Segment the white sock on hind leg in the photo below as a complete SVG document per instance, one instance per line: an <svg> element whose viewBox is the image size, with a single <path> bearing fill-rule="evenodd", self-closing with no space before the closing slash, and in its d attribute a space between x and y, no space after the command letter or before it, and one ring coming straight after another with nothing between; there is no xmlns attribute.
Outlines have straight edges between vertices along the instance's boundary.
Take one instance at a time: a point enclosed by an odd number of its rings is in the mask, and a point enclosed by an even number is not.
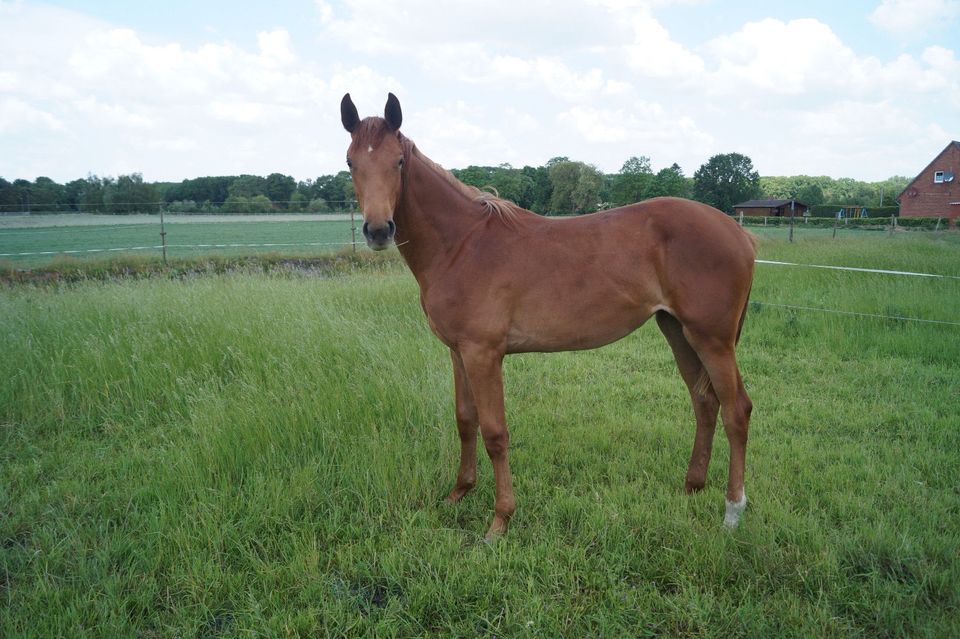
<svg viewBox="0 0 960 639"><path fill-rule="evenodd" d="M735 502L726 499L726 510L724 520L724 525L728 528L733 529L738 526L741 516L745 509L747 504L747 499L744 491L740 500Z"/></svg>

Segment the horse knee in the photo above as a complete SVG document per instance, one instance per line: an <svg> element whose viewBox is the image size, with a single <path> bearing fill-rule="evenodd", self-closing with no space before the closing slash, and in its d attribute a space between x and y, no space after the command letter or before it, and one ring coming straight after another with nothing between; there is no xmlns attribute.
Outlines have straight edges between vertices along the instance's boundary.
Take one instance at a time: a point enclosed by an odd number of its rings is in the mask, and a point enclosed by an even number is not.
<svg viewBox="0 0 960 639"><path fill-rule="evenodd" d="M711 414L715 417L719 406L719 402L715 395L711 392L706 394L692 393L691 397L695 413L698 416L703 415L708 416Z"/></svg>
<svg viewBox="0 0 960 639"><path fill-rule="evenodd" d="M746 441L748 435L749 419L752 408L748 401L746 406L739 404L729 409L724 409L722 417L724 429L728 437L732 441Z"/></svg>
<svg viewBox="0 0 960 639"><path fill-rule="evenodd" d="M458 409L456 413L456 420L458 432L462 440L472 439L476 437L478 426L478 417L475 409L462 411Z"/></svg>
<svg viewBox="0 0 960 639"><path fill-rule="evenodd" d="M483 436L484 444L488 454L491 459L496 459L504 456L507 452L509 444L509 434L506 428L502 428L489 432L483 432Z"/></svg>

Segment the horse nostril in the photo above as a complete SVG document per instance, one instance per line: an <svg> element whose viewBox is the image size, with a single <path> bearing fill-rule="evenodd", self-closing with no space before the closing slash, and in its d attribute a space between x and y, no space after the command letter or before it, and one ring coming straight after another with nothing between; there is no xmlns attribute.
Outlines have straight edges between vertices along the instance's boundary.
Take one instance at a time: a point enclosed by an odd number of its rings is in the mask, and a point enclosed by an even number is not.
<svg viewBox="0 0 960 639"><path fill-rule="evenodd" d="M362 233L365 237L369 237L369 227L368 223L364 222L362 226Z"/></svg>
<svg viewBox="0 0 960 639"><path fill-rule="evenodd" d="M395 234L396 226L392 219L387 221L388 228L388 232L391 237Z"/></svg>

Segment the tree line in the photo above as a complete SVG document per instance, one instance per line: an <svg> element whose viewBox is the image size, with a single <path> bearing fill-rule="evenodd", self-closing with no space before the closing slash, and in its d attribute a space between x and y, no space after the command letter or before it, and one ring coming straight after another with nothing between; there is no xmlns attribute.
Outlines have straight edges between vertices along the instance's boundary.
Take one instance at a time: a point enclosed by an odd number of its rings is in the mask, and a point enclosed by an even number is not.
<svg viewBox="0 0 960 639"><path fill-rule="evenodd" d="M906 185L910 178L896 176L880 182L864 182L846 178L836 179L824 176L760 177L749 157L738 153L715 154L688 178L677 163L654 172L648 156L631 156L616 174L605 174L594 165L557 156L542 166L515 168L508 164L453 169L452 173L466 184L493 191L520 206L545 215L581 214L619 206L658 196L675 196L696 199L731 213L735 204L755 198L795 199L808 205L855 205L871 207L894 204L894 198ZM87 176L62 185L47 177L9 182L0 176L0 212L95 212L121 214L140 212L217 213L331 212L351 210L357 206L349 171L299 181L285 174L198 177L177 182L145 182L139 173L114 177Z"/></svg>

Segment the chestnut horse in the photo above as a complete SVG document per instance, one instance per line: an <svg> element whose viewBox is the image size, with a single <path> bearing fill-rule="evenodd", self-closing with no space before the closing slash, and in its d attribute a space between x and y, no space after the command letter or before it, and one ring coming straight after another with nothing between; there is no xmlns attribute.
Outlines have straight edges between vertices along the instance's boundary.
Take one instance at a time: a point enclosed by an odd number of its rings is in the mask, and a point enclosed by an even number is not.
<svg viewBox="0 0 960 639"><path fill-rule="evenodd" d="M341 122L352 138L346 157L363 217L362 231L370 248L381 251L394 242L419 284L421 304L433 332L451 351L455 392L455 411L461 446L459 472L447 500L454 504L475 486L478 428L492 463L495 480L495 513L486 538L504 533L515 507L508 456L508 431L505 419L502 361L506 354L597 348L628 335L653 315L671 347L691 399L696 419L696 432L685 483L686 492L703 489L719 411L731 447L724 524L735 528L745 507L744 466L751 405L736 364L735 350L747 308L755 257L755 241L729 217L708 205L677 198L663 198L574 218L554 219L541 216L462 183L421 153L400 131L402 116L398 99L389 93L383 117L360 118L348 93L341 101Z"/></svg>

